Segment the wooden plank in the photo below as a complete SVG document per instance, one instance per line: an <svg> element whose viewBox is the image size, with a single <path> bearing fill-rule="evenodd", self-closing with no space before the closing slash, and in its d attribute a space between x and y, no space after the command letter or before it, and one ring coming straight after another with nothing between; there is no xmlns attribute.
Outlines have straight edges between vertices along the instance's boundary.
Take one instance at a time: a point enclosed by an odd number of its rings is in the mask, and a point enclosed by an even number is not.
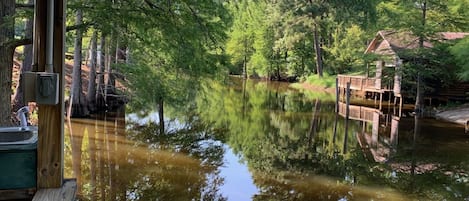
<svg viewBox="0 0 469 201"><path fill-rule="evenodd" d="M77 186L76 180L67 180L69 181L65 181L65 182L61 188L56 188L42 189L38 191L35 195L33 199L33 201L70 201L75 200L75 197Z"/></svg>
<svg viewBox="0 0 469 201"><path fill-rule="evenodd" d="M38 132L39 136L38 143L38 182L37 186L39 189L46 188L58 188L62 186L63 180L63 136L64 114L63 91L64 93L64 75L63 71L64 61L64 46L65 20L64 0L54 0L55 4L54 29L54 43L53 60L54 72L59 74L59 105L39 105L38 124ZM37 0L35 14L36 21L35 44L38 45L35 49L38 54L35 56L36 66L38 71L45 71L45 42L46 28L47 0Z"/></svg>
<svg viewBox="0 0 469 201"><path fill-rule="evenodd" d="M373 122L373 117L375 113L381 114L381 111L377 109L363 106L350 105L348 106L349 110L349 119L356 120L360 121ZM346 110L347 108L346 103L340 102L339 103L339 114L344 117L346 116Z"/></svg>
<svg viewBox="0 0 469 201"><path fill-rule="evenodd" d="M365 76L356 76L342 75L338 75L337 78L339 79L338 82L338 86L341 88L346 88L348 82L352 83L350 89L362 91L377 92L383 91L384 89L377 87L381 87L381 84L377 85L376 83L381 83L381 79L374 78L370 78ZM386 90L384 91L388 91L390 90Z"/></svg>

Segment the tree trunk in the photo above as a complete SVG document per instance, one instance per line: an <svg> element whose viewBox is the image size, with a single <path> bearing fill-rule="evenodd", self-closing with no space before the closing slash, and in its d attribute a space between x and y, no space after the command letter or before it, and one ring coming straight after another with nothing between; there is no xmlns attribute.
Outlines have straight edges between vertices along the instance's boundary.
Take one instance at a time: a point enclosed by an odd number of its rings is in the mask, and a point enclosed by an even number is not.
<svg viewBox="0 0 469 201"><path fill-rule="evenodd" d="M420 117L422 116L423 108L423 94L424 92L422 88L422 78L420 72L418 72L417 75L417 82L416 97L415 108L416 116ZM422 27L425 27L426 21L426 17L427 3L425 0L422 5L422 19L421 24L422 22ZM423 33L420 33L419 38L419 46L420 50L423 50L425 37L424 37ZM419 66L423 65L423 63L422 59L419 59Z"/></svg>
<svg viewBox="0 0 469 201"><path fill-rule="evenodd" d="M86 103L82 89L82 80L81 76L82 72L81 68L82 60L82 40L83 32L80 28L76 30L76 35L74 47L75 51L74 52L74 60L72 84L71 88L72 102L72 112L71 117L80 117L88 115L88 111ZM76 24L79 25L83 23L83 18L81 10L77 10L76 17Z"/></svg>
<svg viewBox="0 0 469 201"><path fill-rule="evenodd" d="M163 98L160 98L158 102L159 108L159 122L160 126L159 124L160 135L163 135L165 133L165 129L164 114L164 103Z"/></svg>
<svg viewBox="0 0 469 201"><path fill-rule="evenodd" d="M22 81L23 78L22 75L25 72L31 71L32 69L33 52L32 45L25 45L24 48L23 52L24 58L22 62L21 71L21 72L15 92L13 100L13 104L12 107L13 111L16 111L28 103L24 103L24 97ZM25 27L25 38L32 38L33 28L33 19L28 19L26 20ZM29 0L27 4L33 4L33 0Z"/></svg>
<svg viewBox="0 0 469 201"><path fill-rule="evenodd" d="M0 126L11 125L11 97L12 77L13 59L14 47L8 44L8 42L14 39L14 23L10 23L9 19L15 14L15 0L1 0L0 3L0 106Z"/></svg>
<svg viewBox="0 0 469 201"><path fill-rule="evenodd" d="M276 80L279 81L280 81L280 49L277 53L277 68L275 72Z"/></svg>
<svg viewBox="0 0 469 201"><path fill-rule="evenodd" d="M105 92L105 99L107 99L107 94L112 94L114 93L114 89L112 88L109 87L111 86L115 86L113 85L114 81L114 78L112 73L113 71L111 65L116 63L116 56L115 58L116 52L116 48L113 44L112 41L116 41L117 39L116 35L115 33L111 33L110 42L107 46L107 55L106 66L107 80L106 85L104 90ZM118 44L116 43L115 43L116 45Z"/></svg>
<svg viewBox="0 0 469 201"><path fill-rule="evenodd" d="M100 74L99 74L97 83L98 85L97 90L98 88L97 97L97 107L100 108L105 108L104 90L105 84L104 86L105 80L104 82L105 72L105 63L106 65L105 59L106 61L105 53L106 37L104 33L101 34L100 43L100 54L98 55L99 57L99 70Z"/></svg>
<svg viewBox="0 0 469 201"><path fill-rule="evenodd" d="M246 53L245 53L243 61L243 74L242 72L243 76L243 79L247 79L247 58Z"/></svg>
<svg viewBox="0 0 469 201"><path fill-rule="evenodd" d="M87 96L88 104L90 111L96 111L96 76L97 56L97 32L98 31L94 30L91 40L91 55L90 62L89 81L88 85Z"/></svg>
<svg viewBox="0 0 469 201"><path fill-rule="evenodd" d="M323 70L322 55L321 51L319 35L318 30L317 24L318 23L314 22L313 30L314 40L315 53L316 57L316 62L317 72L319 77L323 77Z"/></svg>

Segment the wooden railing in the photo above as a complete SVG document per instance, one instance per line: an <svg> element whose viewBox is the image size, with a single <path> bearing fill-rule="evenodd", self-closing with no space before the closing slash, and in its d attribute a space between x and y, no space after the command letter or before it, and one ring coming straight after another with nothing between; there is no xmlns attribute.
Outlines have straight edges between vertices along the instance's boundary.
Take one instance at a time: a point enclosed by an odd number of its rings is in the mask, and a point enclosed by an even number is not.
<svg viewBox="0 0 469 201"><path fill-rule="evenodd" d="M376 114L380 114L382 112L381 111L375 108L366 107L362 106L349 105L349 119L357 120L360 121L373 122L374 118L372 117ZM339 109L339 113L340 115L345 117L346 113L346 104L341 102L338 103Z"/></svg>
<svg viewBox="0 0 469 201"><path fill-rule="evenodd" d="M379 78L373 78L362 76L361 76L360 76L338 75L338 86L341 88L346 88L346 85L349 81L351 84L350 89L354 90L367 91L375 91L390 90L390 87L381 83L381 79Z"/></svg>

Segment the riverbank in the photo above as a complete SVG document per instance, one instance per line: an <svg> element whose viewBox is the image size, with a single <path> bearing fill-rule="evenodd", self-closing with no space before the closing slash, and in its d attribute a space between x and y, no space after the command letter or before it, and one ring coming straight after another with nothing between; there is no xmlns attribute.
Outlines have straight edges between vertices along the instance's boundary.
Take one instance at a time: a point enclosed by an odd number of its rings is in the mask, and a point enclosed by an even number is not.
<svg viewBox="0 0 469 201"><path fill-rule="evenodd" d="M446 109L443 111L437 112L435 115L436 118L459 124L466 126L467 126L467 122L469 121L469 103L452 108ZM468 132L467 129L466 127L466 132Z"/></svg>
<svg viewBox="0 0 469 201"><path fill-rule="evenodd" d="M334 87L322 86L315 85L305 82L301 83L294 83L290 85L294 88L301 89L303 89L308 90L316 92L323 92L333 94L335 94L335 89Z"/></svg>

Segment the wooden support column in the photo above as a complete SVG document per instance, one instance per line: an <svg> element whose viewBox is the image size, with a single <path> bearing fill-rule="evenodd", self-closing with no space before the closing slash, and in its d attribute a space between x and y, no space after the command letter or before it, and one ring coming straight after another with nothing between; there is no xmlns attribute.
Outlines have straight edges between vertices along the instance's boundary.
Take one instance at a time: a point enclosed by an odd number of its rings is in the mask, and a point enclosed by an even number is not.
<svg viewBox="0 0 469 201"><path fill-rule="evenodd" d="M382 104L383 94L385 92L380 92L380 97L379 106L379 110L383 109L382 108Z"/></svg>
<svg viewBox="0 0 469 201"><path fill-rule="evenodd" d="M403 102L402 97L401 95L399 98L399 117L401 117L402 113Z"/></svg>
<svg viewBox="0 0 469 201"><path fill-rule="evenodd" d="M335 112L338 113L339 111L339 104L338 106L340 93L339 90L339 81L337 77L336 79L336 98L335 107L336 105Z"/></svg>
<svg viewBox="0 0 469 201"><path fill-rule="evenodd" d="M346 95L346 105L345 122L345 131L343 149L343 154L345 154L347 150L347 147L348 131L349 116L350 110L350 91L351 83L349 82L347 82Z"/></svg>
<svg viewBox="0 0 469 201"><path fill-rule="evenodd" d="M64 49L65 17L64 0L54 0L54 22L53 67L54 73L59 73L59 103L56 105L39 105L38 124L38 149L37 158L38 162L37 171L37 186L39 189L44 188L58 188L62 187L63 181L63 150L64 108L63 100L64 94ZM34 70L44 72L45 68L46 55L45 53L47 17L46 16L49 11L47 9L47 0L36 0L35 13L34 52Z"/></svg>

